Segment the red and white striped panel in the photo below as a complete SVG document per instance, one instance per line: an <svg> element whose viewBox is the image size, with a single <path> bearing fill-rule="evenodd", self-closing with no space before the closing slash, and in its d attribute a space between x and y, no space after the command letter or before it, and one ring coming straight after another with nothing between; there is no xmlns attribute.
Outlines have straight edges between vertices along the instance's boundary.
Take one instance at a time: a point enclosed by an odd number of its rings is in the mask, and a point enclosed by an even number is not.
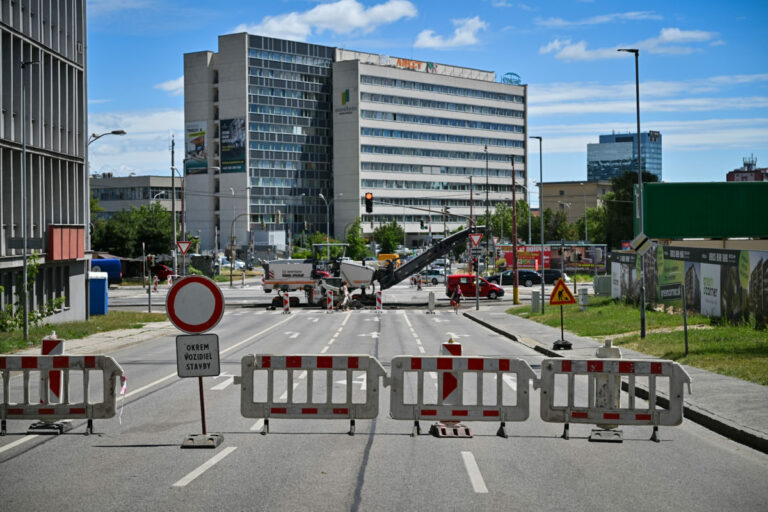
<svg viewBox="0 0 768 512"><path fill-rule="evenodd" d="M536 375L526 361L515 358L478 357L457 357L453 356L435 357L399 356L392 359L391 369L390 418L404 420L422 420L435 419L445 421L525 421L529 416L529 380L536 380ZM497 375L494 381L496 404L483 404L484 380L480 375L472 379L475 388L473 394L464 388L466 373L483 373ZM508 385L504 379L506 374L515 374L515 405L505 405L503 387ZM424 378L427 372L437 372L437 403L425 403L425 388L435 385L433 380ZM457 376L452 384L458 388L454 390L445 390L446 381L443 377L449 373ZM450 395L459 401L447 405L441 397ZM407 392L406 377L407 373L415 374L415 379L408 377L409 387L414 388ZM464 397L472 395L473 399L471 403L464 403Z"/></svg>
<svg viewBox="0 0 768 512"><path fill-rule="evenodd" d="M271 355L256 355L255 369L276 369L280 370L285 369L320 370L326 369L331 370L365 370L369 368L371 359L369 356L340 356L306 355L278 356Z"/></svg>
<svg viewBox="0 0 768 512"><path fill-rule="evenodd" d="M665 360L660 361L615 359L544 359L542 363L540 413L541 419L548 422L570 423L673 426L682 424L684 384L690 385L690 377L678 363ZM622 389L621 380L625 381L627 388L625 406L613 407L597 406L597 389L609 394L602 402L608 404L622 404L621 397ZM638 377L648 388L648 402L637 403L635 392ZM667 409L656 409L657 388L668 395L669 405ZM576 386L576 378L587 379L584 386ZM556 384L555 378L558 374L567 377ZM664 390L659 387L658 379L664 378ZM600 385L597 377L603 379L605 385Z"/></svg>
<svg viewBox="0 0 768 512"><path fill-rule="evenodd" d="M0 370L20 371L27 370L72 369L104 369L97 364L97 360L101 360L105 356L0 356Z"/></svg>

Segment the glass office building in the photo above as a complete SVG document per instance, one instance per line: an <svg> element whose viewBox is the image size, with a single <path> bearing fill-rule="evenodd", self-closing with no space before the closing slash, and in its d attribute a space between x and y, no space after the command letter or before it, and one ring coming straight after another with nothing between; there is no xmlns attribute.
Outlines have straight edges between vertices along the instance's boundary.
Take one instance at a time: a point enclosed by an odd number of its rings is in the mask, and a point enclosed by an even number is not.
<svg viewBox="0 0 768 512"><path fill-rule="evenodd" d="M600 135L598 144L588 144L588 181L608 180L629 171L637 173L637 133L621 134ZM660 132L656 131L640 133L641 169L646 172L652 173L662 180L662 138Z"/></svg>

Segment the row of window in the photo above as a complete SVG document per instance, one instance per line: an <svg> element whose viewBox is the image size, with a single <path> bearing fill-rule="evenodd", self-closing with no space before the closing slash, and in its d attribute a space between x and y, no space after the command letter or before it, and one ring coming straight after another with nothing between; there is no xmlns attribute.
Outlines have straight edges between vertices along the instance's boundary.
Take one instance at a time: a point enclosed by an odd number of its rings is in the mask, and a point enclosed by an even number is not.
<svg viewBox="0 0 768 512"><path fill-rule="evenodd" d="M360 101L367 102L401 105L418 108L423 108L461 112L484 115L506 117L523 118L525 113L521 110L516 110L476 105L437 101L433 100L362 92Z"/></svg>
<svg viewBox="0 0 768 512"><path fill-rule="evenodd" d="M366 188L413 190L455 191L462 191L469 192L470 189L469 182L449 182L427 181L387 180L361 179L361 187ZM489 184L488 189L491 192L507 192L511 191L511 185L507 184ZM485 191L485 183L479 183L475 182L473 185L473 190Z"/></svg>
<svg viewBox="0 0 768 512"><path fill-rule="evenodd" d="M91 187L91 193L98 201L127 200L141 200L166 199L170 200L172 195L172 187L121 187L99 188ZM177 181L176 194L176 198L180 199L182 195L180 184Z"/></svg>
<svg viewBox="0 0 768 512"><path fill-rule="evenodd" d="M267 87L249 86L248 91L250 95L257 95L273 97L281 97L314 101L326 101L330 100L327 94L290 89Z"/></svg>
<svg viewBox="0 0 768 512"><path fill-rule="evenodd" d="M455 87L451 86L382 77L365 75L361 75L361 83L366 84L387 87L392 87L451 95L472 97L486 99L519 103L523 103L523 96L490 91Z"/></svg>
<svg viewBox="0 0 768 512"><path fill-rule="evenodd" d="M249 112L253 113L270 114L309 118L329 120L329 112L325 111L294 108L271 105L266 105L249 102Z"/></svg>
<svg viewBox="0 0 768 512"><path fill-rule="evenodd" d="M390 172L424 174L459 175L485 176L486 168L445 166L427 166L419 164L406 164L374 162L361 162L361 170L373 172ZM511 169L488 169L488 176L505 177L511 177L512 173ZM516 171L517 176L522 179L524 176L524 171ZM516 156L515 161L519 163L523 162L522 156Z"/></svg>
<svg viewBox="0 0 768 512"><path fill-rule="evenodd" d="M516 133L524 133L524 127L519 125L514 125L495 123L473 121L469 120L445 118L390 112L385 112L365 110L361 110L361 118L385 121L391 121L407 123L424 124L462 128L501 131Z"/></svg>
<svg viewBox="0 0 768 512"><path fill-rule="evenodd" d="M268 69L261 67L257 67L249 66L249 76L255 76L265 78L281 79L291 81L306 83L313 83L322 84L327 81L327 77L322 77L317 75L281 70Z"/></svg>
<svg viewBox="0 0 768 512"><path fill-rule="evenodd" d="M317 154L327 154L329 149L327 145L315 145L301 144L283 143L260 141L249 141L249 149L254 150L264 150L290 152L311 152Z"/></svg>
<svg viewBox="0 0 768 512"><path fill-rule="evenodd" d="M307 126L285 125L261 123L249 123L249 130L251 131L265 133L274 133L309 136L316 136L331 137L331 130L326 128L320 128Z"/></svg>
<svg viewBox="0 0 768 512"><path fill-rule="evenodd" d="M439 133L431 133L363 127L361 129L361 136L380 137L417 140L435 142L439 142L455 144L462 144L485 145L503 147L523 147L522 141L514 141L512 140L449 134Z"/></svg>
<svg viewBox="0 0 768 512"><path fill-rule="evenodd" d="M403 198L399 197L382 197L378 196L377 200L390 205L399 206L412 206L428 208L429 207L434 207L437 209L441 209L445 207L468 208L471 202L467 199L432 199L416 197L407 197ZM475 206L479 205L482 197L473 201Z"/></svg>
<svg viewBox="0 0 768 512"><path fill-rule="evenodd" d="M481 152L472 152L414 148L365 145L361 145L361 152L365 153L410 156L434 158L445 158L475 160L485 160L487 156L488 161L509 161L509 156L501 154L493 154ZM522 147L522 143L520 142L518 147Z"/></svg>
<svg viewBox="0 0 768 512"><path fill-rule="evenodd" d="M325 58L307 56L282 53L256 49L249 49L248 53L248 57L281 62L300 64L330 68L333 60Z"/></svg>

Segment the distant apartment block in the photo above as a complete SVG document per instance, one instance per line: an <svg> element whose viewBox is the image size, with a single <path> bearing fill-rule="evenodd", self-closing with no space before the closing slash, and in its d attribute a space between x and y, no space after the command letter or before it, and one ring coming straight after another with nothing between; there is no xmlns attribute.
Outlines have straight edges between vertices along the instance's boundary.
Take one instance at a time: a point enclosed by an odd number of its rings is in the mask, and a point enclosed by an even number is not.
<svg viewBox="0 0 768 512"><path fill-rule="evenodd" d="M93 174L90 181L91 195L97 199L104 211L97 214L101 218L111 217L123 210L145 206L157 202L170 212L173 206L171 198L175 187L177 218L181 217L184 209L184 199L182 181L177 179L174 186L170 176L152 176L148 175L123 177L114 177L111 173Z"/></svg>
<svg viewBox="0 0 768 512"><path fill-rule="evenodd" d="M752 156L743 158L743 167L734 170L727 173L727 182L762 181L768 181L768 168L757 168L756 165L757 161L756 157Z"/></svg>
<svg viewBox="0 0 768 512"><path fill-rule="evenodd" d="M613 134L599 136L599 144L592 143L587 145L587 181L609 180L628 171L637 172L637 133ZM640 163L642 171L656 175L662 182L662 137L659 131L640 132Z"/></svg>

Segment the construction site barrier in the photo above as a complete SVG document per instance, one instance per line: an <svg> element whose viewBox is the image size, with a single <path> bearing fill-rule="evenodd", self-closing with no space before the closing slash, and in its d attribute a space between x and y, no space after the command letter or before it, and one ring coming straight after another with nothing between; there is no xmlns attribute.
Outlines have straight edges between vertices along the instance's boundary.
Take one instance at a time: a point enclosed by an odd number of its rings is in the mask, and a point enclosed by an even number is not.
<svg viewBox="0 0 768 512"><path fill-rule="evenodd" d="M6 435L6 420L39 420L50 422L68 419L88 419L86 434L93 433L93 420L112 418L116 412L116 395L117 387L116 378L124 375L123 370L113 358L101 355L95 356L65 356L0 356L0 372L2 372L2 395L3 401L0 407L0 435ZM49 393L44 392L33 400L30 391L32 373L38 373L43 383L43 390L49 389L49 380L52 370L60 370L62 374L61 383L63 388L58 402L51 402ZM102 375L102 403L91 403L90 377L93 371L100 371ZM82 373L81 389L72 389L73 374ZM21 373L20 386L12 378L14 373ZM73 393L77 393L76 401L72 400ZM10 401L20 396L21 400Z"/></svg>
<svg viewBox="0 0 768 512"><path fill-rule="evenodd" d="M236 378L235 383L241 385L241 413L244 418L264 418L263 434L269 433L269 418L294 419L350 419L349 435L354 435L355 419L372 419L378 416L379 400L379 377L384 378L384 386L389 385L385 370L378 360L368 355L248 355L241 359L241 376ZM254 381L261 377L258 386ZM361 388L355 393L355 387Z"/></svg>
<svg viewBox="0 0 768 512"><path fill-rule="evenodd" d="M653 441L657 439L658 426L674 426L682 424L684 384L688 384L690 394L690 378L682 366L672 361L631 360L623 359L546 359L542 361L540 384L541 388L540 413L542 421L566 424L563 437L568 438L568 423L630 425L646 425L654 427ZM647 382L648 403L641 405L636 402L636 388L638 377ZM662 386L669 397L669 408L657 408L656 400L661 378L668 383ZM566 400L555 396L556 377L561 375L566 387ZM626 397L621 396L622 379L626 379ZM583 375L578 391L576 379Z"/></svg>
<svg viewBox="0 0 768 512"><path fill-rule="evenodd" d="M418 420L463 421L498 421L502 423L498 434L506 438L505 421L525 421L529 416L529 381L536 380L536 375L527 362L514 358L482 357L432 357L396 356L391 363L390 415L394 419L415 421L413 435L420 432ZM464 391L465 384L471 384L475 388L473 397ZM432 373L435 380L426 380L426 373Z"/></svg>

